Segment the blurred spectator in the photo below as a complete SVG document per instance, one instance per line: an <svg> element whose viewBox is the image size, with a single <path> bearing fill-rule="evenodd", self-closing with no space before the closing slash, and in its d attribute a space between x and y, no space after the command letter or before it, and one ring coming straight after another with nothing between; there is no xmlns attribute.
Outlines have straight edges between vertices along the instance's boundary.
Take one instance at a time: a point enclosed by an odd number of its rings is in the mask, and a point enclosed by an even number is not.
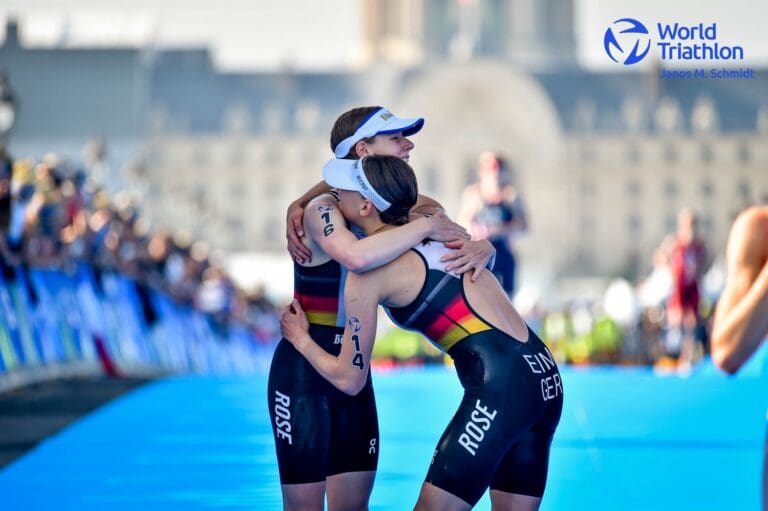
<svg viewBox="0 0 768 511"><path fill-rule="evenodd" d="M513 249L515 235L527 229L527 216L521 196L514 185L512 171L505 159L492 152L485 152L480 155L478 170L478 182L466 188L462 196L461 207L457 221L466 227L474 239L488 239L496 250L494 273L509 296L513 295L515 288L516 261Z"/></svg>
<svg viewBox="0 0 768 511"><path fill-rule="evenodd" d="M4 245L10 225L11 213L11 183L13 163L12 159L6 153L4 146L0 145L0 245Z"/></svg>
<svg viewBox="0 0 768 511"><path fill-rule="evenodd" d="M225 337L231 321L235 319L246 325L259 341L276 342L279 329L276 307L262 293L251 297L238 290L220 266L212 264L207 246L200 242L194 242L188 233L179 232L172 236L161 228L152 233L148 223L142 217L134 195L125 191L117 193L114 200L89 177L86 171L53 155L47 155L40 162L13 161L0 150L0 255L6 267L25 265L73 272L83 263L94 271L97 287L105 274L118 273L128 277L136 283L146 318L150 325L157 316L149 297L148 289L156 289L169 295L180 305L196 308L208 317L218 333ZM104 143L96 140L88 148L91 169L104 161Z"/></svg>
<svg viewBox="0 0 768 511"><path fill-rule="evenodd" d="M97 185L104 186L106 182L110 179L111 173L107 159L107 154L106 141L101 137L95 137L88 141L83 150L84 161L87 171L91 178Z"/></svg>
<svg viewBox="0 0 768 511"><path fill-rule="evenodd" d="M667 334L665 338L665 346L666 354L678 359L678 367L682 370L689 370L695 359L703 353L702 345L697 344L697 340L703 341L700 329L702 325L699 313L700 299L700 281L706 269L707 257L705 245L698 235L697 228L697 218L694 212L688 209L683 209L678 216L677 232L664 240L655 257L668 265L672 280L671 292L667 304Z"/></svg>

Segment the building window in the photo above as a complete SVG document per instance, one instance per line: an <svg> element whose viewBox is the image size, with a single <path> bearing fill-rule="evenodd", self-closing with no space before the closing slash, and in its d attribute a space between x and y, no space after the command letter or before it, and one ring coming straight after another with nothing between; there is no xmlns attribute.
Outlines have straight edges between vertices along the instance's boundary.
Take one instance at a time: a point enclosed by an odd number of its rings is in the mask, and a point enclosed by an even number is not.
<svg viewBox="0 0 768 511"><path fill-rule="evenodd" d="M596 161L596 153L593 145L585 142L581 145L579 153L579 157L582 163L592 163Z"/></svg>
<svg viewBox="0 0 768 511"><path fill-rule="evenodd" d="M424 175L425 179L424 180L425 187L424 189L427 193L431 193L436 194L439 190L439 183L437 177L438 173L437 168L432 164L428 164L430 165L425 166Z"/></svg>
<svg viewBox="0 0 768 511"><path fill-rule="evenodd" d="M712 146L708 143L703 143L700 147L700 158L703 163L708 164L712 163L714 159L714 154Z"/></svg>
<svg viewBox="0 0 768 511"><path fill-rule="evenodd" d="M746 180L740 180L737 186L737 194L743 202L749 202L751 198L751 188L749 184Z"/></svg>
<svg viewBox="0 0 768 511"><path fill-rule="evenodd" d="M634 238L640 235L642 230L642 221L640 217L635 213L631 213L627 219L627 225L628 231L633 239Z"/></svg>
<svg viewBox="0 0 768 511"><path fill-rule="evenodd" d="M265 150L264 155L264 162L265 166L270 167L276 167L280 165L281 161L281 153L278 147L274 145L270 144L270 146Z"/></svg>
<svg viewBox="0 0 768 511"><path fill-rule="evenodd" d="M322 158L318 152L316 147L307 145L309 146L303 148L301 156L301 163L307 165L314 165L318 164L322 162Z"/></svg>
<svg viewBox="0 0 768 511"><path fill-rule="evenodd" d="M264 225L264 239L270 242L276 242L281 239L282 231L282 222L275 218L268 218L266 223Z"/></svg>
<svg viewBox="0 0 768 511"><path fill-rule="evenodd" d="M576 259L576 265L578 269L585 272L590 272L594 270L595 264L594 253L592 247L581 247L577 252L575 259Z"/></svg>
<svg viewBox="0 0 768 511"><path fill-rule="evenodd" d="M239 201L243 199L246 195L246 187L243 183L237 182L232 182L230 185L230 197L234 199Z"/></svg>
<svg viewBox="0 0 768 511"><path fill-rule="evenodd" d="M210 165L210 154L208 148L204 147L200 147L194 151L193 156L194 161L193 166L203 169L207 169Z"/></svg>
<svg viewBox="0 0 768 511"><path fill-rule="evenodd" d="M242 167L245 161L244 154L242 147L235 147L231 149L229 156L229 162L230 166L235 168Z"/></svg>
<svg viewBox="0 0 768 511"><path fill-rule="evenodd" d="M676 146L672 143L668 143L664 145L663 153L663 157L665 162L669 164L675 164L678 160L678 152Z"/></svg>
<svg viewBox="0 0 768 511"><path fill-rule="evenodd" d="M151 166L158 167L163 166L166 160L164 152L159 148L155 148L151 150L149 159L147 163Z"/></svg>
<svg viewBox="0 0 768 511"><path fill-rule="evenodd" d="M750 163L752 157L750 149L746 142L739 144L737 153L737 157L739 161L742 165L746 165Z"/></svg>
<svg viewBox="0 0 768 511"><path fill-rule="evenodd" d="M701 215L698 222L701 232L705 237L710 235L712 231L713 227L713 220L710 215Z"/></svg>
<svg viewBox="0 0 768 511"><path fill-rule="evenodd" d="M636 179L632 179L627 182L626 191L626 195L630 198L634 199L639 198L642 192L642 187L640 182Z"/></svg>
<svg viewBox="0 0 768 511"><path fill-rule="evenodd" d="M711 180L706 179L701 182L700 186L701 196L708 198L712 197L714 190Z"/></svg>
<svg viewBox="0 0 768 511"><path fill-rule="evenodd" d="M677 196L679 191L677 183L673 180L667 180L664 184L664 194L668 199L673 199Z"/></svg>
<svg viewBox="0 0 768 511"><path fill-rule="evenodd" d="M594 182L586 179L582 179L580 183L580 194L583 200L586 200L594 198L596 194L596 188Z"/></svg>
<svg viewBox="0 0 768 511"><path fill-rule="evenodd" d="M664 233L672 233L676 231L677 227L677 219L675 214L670 213L665 216L664 223Z"/></svg>
<svg viewBox="0 0 768 511"><path fill-rule="evenodd" d="M594 217L587 215L582 215L579 221L579 232L583 235L590 235L594 233L595 229L595 222Z"/></svg>
<svg viewBox="0 0 768 511"><path fill-rule="evenodd" d="M279 182L274 180L270 180L264 183L263 190L264 197L269 200L273 200L279 198L281 194L282 190Z"/></svg>
<svg viewBox="0 0 768 511"><path fill-rule="evenodd" d="M464 160L464 187L469 186L477 182L478 176L477 159L474 157L466 157Z"/></svg>
<svg viewBox="0 0 768 511"><path fill-rule="evenodd" d="M638 144L634 143L630 143L626 150L626 158L630 163L635 164L639 163L642 159L642 152Z"/></svg>

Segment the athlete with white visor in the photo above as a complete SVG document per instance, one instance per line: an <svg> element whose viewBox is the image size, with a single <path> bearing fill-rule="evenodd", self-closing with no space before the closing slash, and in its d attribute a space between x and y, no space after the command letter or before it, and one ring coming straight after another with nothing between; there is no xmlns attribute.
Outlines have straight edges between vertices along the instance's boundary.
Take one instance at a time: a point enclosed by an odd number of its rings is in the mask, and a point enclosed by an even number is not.
<svg viewBox="0 0 768 511"><path fill-rule="evenodd" d="M367 509L378 460L379 440L377 413L370 373L358 395L349 396L330 385L286 340L281 340L274 354L268 382L268 397L285 510L322 510L326 499L330 511ZM439 212L430 216L415 215L413 221L388 232L360 238L350 231L338 207L338 194L316 186L292 206L294 214L299 211L301 236L294 232L298 247L289 248L294 259L294 297L306 312L310 331L323 350L332 355L339 355L345 319L342 292L347 271L363 272L391 261L425 238L454 242L453 246L464 248L453 255L453 264L479 275L494 252L489 243L468 241L466 231ZM337 119L331 132L331 148L337 156L354 159L371 154L393 155L407 158L414 145L403 133L414 134L423 126L423 119L400 119L381 107L365 107L349 110ZM424 209L434 213L439 210L439 204L423 197Z"/></svg>
<svg viewBox="0 0 768 511"><path fill-rule="evenodd" d="M281 318L282 334L320 374L340 390L355 397L367 383L377 323L377 307L380 303L399 326L421 332L452 358L465 395L439 441L417 503L415 510L464 511L473 507L489 487L493 510L537 511L546 485L551 442L563 408L563 384L554 358L542 341L525 323L491 272L482 272L476 281L449 271L441 260L447 249L441 244L425 240L392 262L365 273L348 275L344 289L344 306L347 319L339 354L324 351L312 334L301 303L294 301ZM339 208L347 219L367 234L386 233L407 220L410 209L417 201L417 183L411 167L401 159L385 156L368 156L359 161L331 160L323 171L326 181L339 189Z"/></svg>

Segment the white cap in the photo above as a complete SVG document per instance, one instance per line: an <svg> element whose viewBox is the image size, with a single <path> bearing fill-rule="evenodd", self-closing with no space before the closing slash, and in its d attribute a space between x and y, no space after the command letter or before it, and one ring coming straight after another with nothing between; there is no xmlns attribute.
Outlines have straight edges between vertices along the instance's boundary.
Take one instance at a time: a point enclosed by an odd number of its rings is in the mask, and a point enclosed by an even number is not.
<svg viewBox="0 0 768 511"><path fill-rule="evenodd" d="M326 163L323 168L323 178L327 184L338 189L356 191L372 202L378 211L385 211L390 208L391 203L385 199L375 190L366 177L364 170L365 157L359 160L341 159L333 159Z"/></svg>
<svg viewBox="0 0 768 511"><path fill-rule="evenodd" d="M334 151L336 158L344 158L358 141L378 135L383 134L389 134L402 132L404 136L409 136L414 134L421 130L424 124L424 118L406 118L402 119L395 116L385 108L380 108L371 113L368 118L362 122L353 135L343 140L335 147Z"/></svg>

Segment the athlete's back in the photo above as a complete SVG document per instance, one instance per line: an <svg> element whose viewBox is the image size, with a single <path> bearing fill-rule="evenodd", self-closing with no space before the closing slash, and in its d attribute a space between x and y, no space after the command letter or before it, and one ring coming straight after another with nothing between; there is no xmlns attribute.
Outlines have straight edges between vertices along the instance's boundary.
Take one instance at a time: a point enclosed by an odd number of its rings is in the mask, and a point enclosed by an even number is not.
<svg viewBox="0 0 768 511"><path fill-rule="evenodd" d="M494 276L488 271L483 271L475 282L470 281L469 273L460 276L444 272L445 264L440 262L440 258L449 251L442 243L427 241L388 264L367 274L351 276L355 279L375 279L380 296L385 298L382 304L392 309L406 307L418 298L427 282L428 272L432 272L435 278L442 278L443 274L451 284L451 293L457 297L463 295L474 313L481 317L488 325L496 328L522 342L528 339L527 326Z"/></svg>

